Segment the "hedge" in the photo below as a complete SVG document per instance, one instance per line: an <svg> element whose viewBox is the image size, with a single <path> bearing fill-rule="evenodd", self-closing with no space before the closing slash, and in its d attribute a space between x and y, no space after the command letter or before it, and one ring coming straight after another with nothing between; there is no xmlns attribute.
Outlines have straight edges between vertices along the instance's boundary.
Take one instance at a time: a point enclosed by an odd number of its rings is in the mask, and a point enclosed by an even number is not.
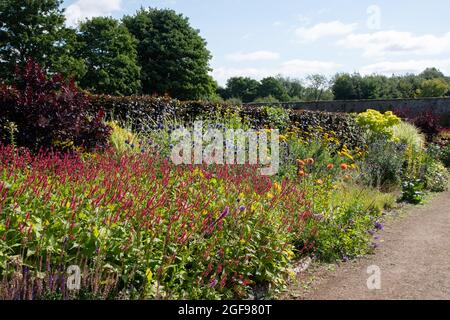
<svg viewBox="0 0 450 320"><path fill-rule="evenodd" d="M236 112L248 120L253 128L269 127L267 109L257 106L243 106L224 103L220 104L211 102L197 101L187 101L183 102L166 97L140 96L118 97L103 95L90 95L92 113L103 109L109 118L118 119L141 130L151 130L154 125L166 118L174 118L186 122L190 122L201 117L220 117L231 111ZM289 116L289 122L286 127L294 125L307 132L314 130L320 127L326 132L334 131L342 138L343 142L354 146L363 144L361 128L356 125L354 114L285 109Z"/></svg>

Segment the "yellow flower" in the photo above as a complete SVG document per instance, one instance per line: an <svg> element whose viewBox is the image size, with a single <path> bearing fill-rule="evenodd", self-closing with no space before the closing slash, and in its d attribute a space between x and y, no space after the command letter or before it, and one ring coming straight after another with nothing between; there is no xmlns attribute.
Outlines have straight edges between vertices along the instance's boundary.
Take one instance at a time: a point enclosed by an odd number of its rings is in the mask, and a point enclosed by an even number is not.
<svg viewBox="0 0 450 320"><path fill-rule="evenodd" d="M294 257L295 255L293 251L289 249L288 249L286 250L285 251L285 252L288 256L290 258Z"/></svg>
<svg viewBox="0 0 450 320"><path fill-rule="evenodd" d="M274 198L274 197L273 193L269 192L268 192L266 196L268 200L269 199L270 200Z"/></svg>
<svg viewBox="0 0 450 320"><path fill-rule="evenodd" d="M274 188L279 194L282 190L282 189L281 185L277 182L275 182L274 184Z"/></svg>
<svg viewBox="0 0 450 320"><path fill-rule="evenodd" d="M151 282L153 278L153 274L151 270L148 268L146 271L146 278L148 283L150 283Z"/></svg>
<svg viewBox="0 0 450 320"><path fill-rule="evenodd" d="M241 239L240 241L240 245L241 243L242 245L246 243L247 242L243 239Z"/></svg>
<svg viewBox="0 0 450 320"><path fill-rule="evenodd" d="M96 225L93 230L93 234L97 239L100 233Z"/></svg>
<svg viewBox="0 0 450 320"><path fill-rule="evenodd" d="M69 209L71 205L71 203L69 200L66 204L66 208Z"/></svg>

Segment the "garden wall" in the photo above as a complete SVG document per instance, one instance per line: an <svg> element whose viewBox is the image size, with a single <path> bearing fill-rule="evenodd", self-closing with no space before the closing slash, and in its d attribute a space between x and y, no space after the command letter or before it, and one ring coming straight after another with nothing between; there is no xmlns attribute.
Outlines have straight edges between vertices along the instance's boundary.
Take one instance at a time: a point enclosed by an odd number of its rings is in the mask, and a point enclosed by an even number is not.
<svg viewBox="0 0 450 320"><path fill-rule="evenodd" d="M448 126L450 122L450 98L423 98L419 99L403 99L381 100L353 100L331 101L301 102L271 103L273 105L282 105L283 107L295 109L321 111L336 112L363 112L369 109L373 109L381 111L399 111L405 114L411 115L413 117L425 111L431 111L440 118L443 125ZM254 103L250 105L258 106L267 105L267 103Z"/></svg>

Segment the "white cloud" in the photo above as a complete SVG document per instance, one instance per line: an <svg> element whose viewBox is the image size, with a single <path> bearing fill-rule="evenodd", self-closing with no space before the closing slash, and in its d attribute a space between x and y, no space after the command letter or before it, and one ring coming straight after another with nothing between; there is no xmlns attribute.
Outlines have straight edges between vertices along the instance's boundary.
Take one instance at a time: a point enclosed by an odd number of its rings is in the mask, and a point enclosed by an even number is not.
<svg viewBox="0 0 450 320"><path fill-rule="evenodd" d="M220 85L225 85L227 80L232 77L242 76L245 77L250 77L259 80L263 78L268 76L275 75L271 69L265 68L236 68L220 67L216 68L212 71L212 75L216 81L217 80Z"/></svg>
<svg viewBox="0 0 450 320"><path fill-rule="evenodd" d="M295 59L286 62L282 64L280 71L281 74L292 76L296 76L300 75L303 76L314 73L319 73L330 74L336 72L343 65L333 62L327 61L309 60L305 60Z"/></svg>
<svg viewBox="0 0 450 320"><path fill-rule="evenodd" d="M396 61L398 62L390 61L384 61L364 66L360 69L360 73L364 75L373 73L386 75L399 74L413 73L417 74L430 67L435 67L446 73L450 73L450 59L425 59L421 60L416 60Z"/></svg>
<svg viewBox="0 0 450 320"><path fill-rule="evenodd" d="M340 36L349 34L354 31L357 27L357 23L347 24L337 20L335 21L319 23L311 27L300 27L295 30L295 34L300 41L305 42L313 42L325 37Z"/></svg>
<svg viewBox="0 0 450 320"><path fill-rule="evenodd" d="M276 52L271 51L261 50L262 51L258 51L247 53L238 52L230 54L226 56L227 60L238 62L258 61L277 60L280 58L280 54Z"/></svg>
<svg viewBox="0 0 450 320"><path fill-rule="evenodd" d="M225 67L215 68L212 73L212 76L217 80L220 85L224 85L230 77L241 76L245 76L260 80L265 77L279 75L297 78L301 78L314 73L332 74L338 71L341 65L333 62L312 60L304 60L296 59L294 60L290 60L270 68L231 68Z"/></svg>
<svg viewBox="0 0 450 320"><path fill-rule="evenodd" d="M98 16L106 16L111 14L116 11L120 11L121 9L122 0L79 0L67 7L65 13L68 25L74 26L78 24L82 20Z"/></svg>
<svg viewBox="0 0 450 320"><path fill-rule="evenodd" d="M388 31L381 31L372 33L356 34L348 34L345 39L338 41L339 44L347 48L351 48L362 49L365 57L384 57L390 55L436 55L450 52L450 32L442 36L438 36L430 34L422 35L415 35L409 32L402 32L392 30Z"/></svg>

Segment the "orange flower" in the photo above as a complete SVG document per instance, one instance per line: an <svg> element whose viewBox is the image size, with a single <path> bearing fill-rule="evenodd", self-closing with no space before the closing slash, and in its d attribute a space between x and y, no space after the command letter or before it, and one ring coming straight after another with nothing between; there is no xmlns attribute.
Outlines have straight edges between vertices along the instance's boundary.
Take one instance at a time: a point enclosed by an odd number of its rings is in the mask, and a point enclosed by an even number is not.
<svg viewBox="0 0 450 320"><path fill-rule="evenodd" d="M306 175L305 171L301 170L298 172L298 176L303 177Z"/></svg>
<svg viewBox="0 0 450 320"><path fill-rule="evenodd" d="M299 160L298 158L297 163L298 165L302 167L303 165L304 167L305 163L303 160Z"/></svg>
<svg viewBox="0 0 450 320"><path fill-rule="evenodd" d="M348 169L348 165L344 163L342 164L340 165L342 166L340 166L342 170L347 170Z"/></svg>
<svg viewBox="0 0 450 320"><path fill-rule="evenodd" d="M313 165L315 162L313 158L309 158L305 160L306 163L310 165Z"/></svg>
<svg viewBox="0 0 450 320"><path fill-rule="evenodd" d="M334 169L334 164L329 164L327 167L328 170L330 170Z"/></svg>

